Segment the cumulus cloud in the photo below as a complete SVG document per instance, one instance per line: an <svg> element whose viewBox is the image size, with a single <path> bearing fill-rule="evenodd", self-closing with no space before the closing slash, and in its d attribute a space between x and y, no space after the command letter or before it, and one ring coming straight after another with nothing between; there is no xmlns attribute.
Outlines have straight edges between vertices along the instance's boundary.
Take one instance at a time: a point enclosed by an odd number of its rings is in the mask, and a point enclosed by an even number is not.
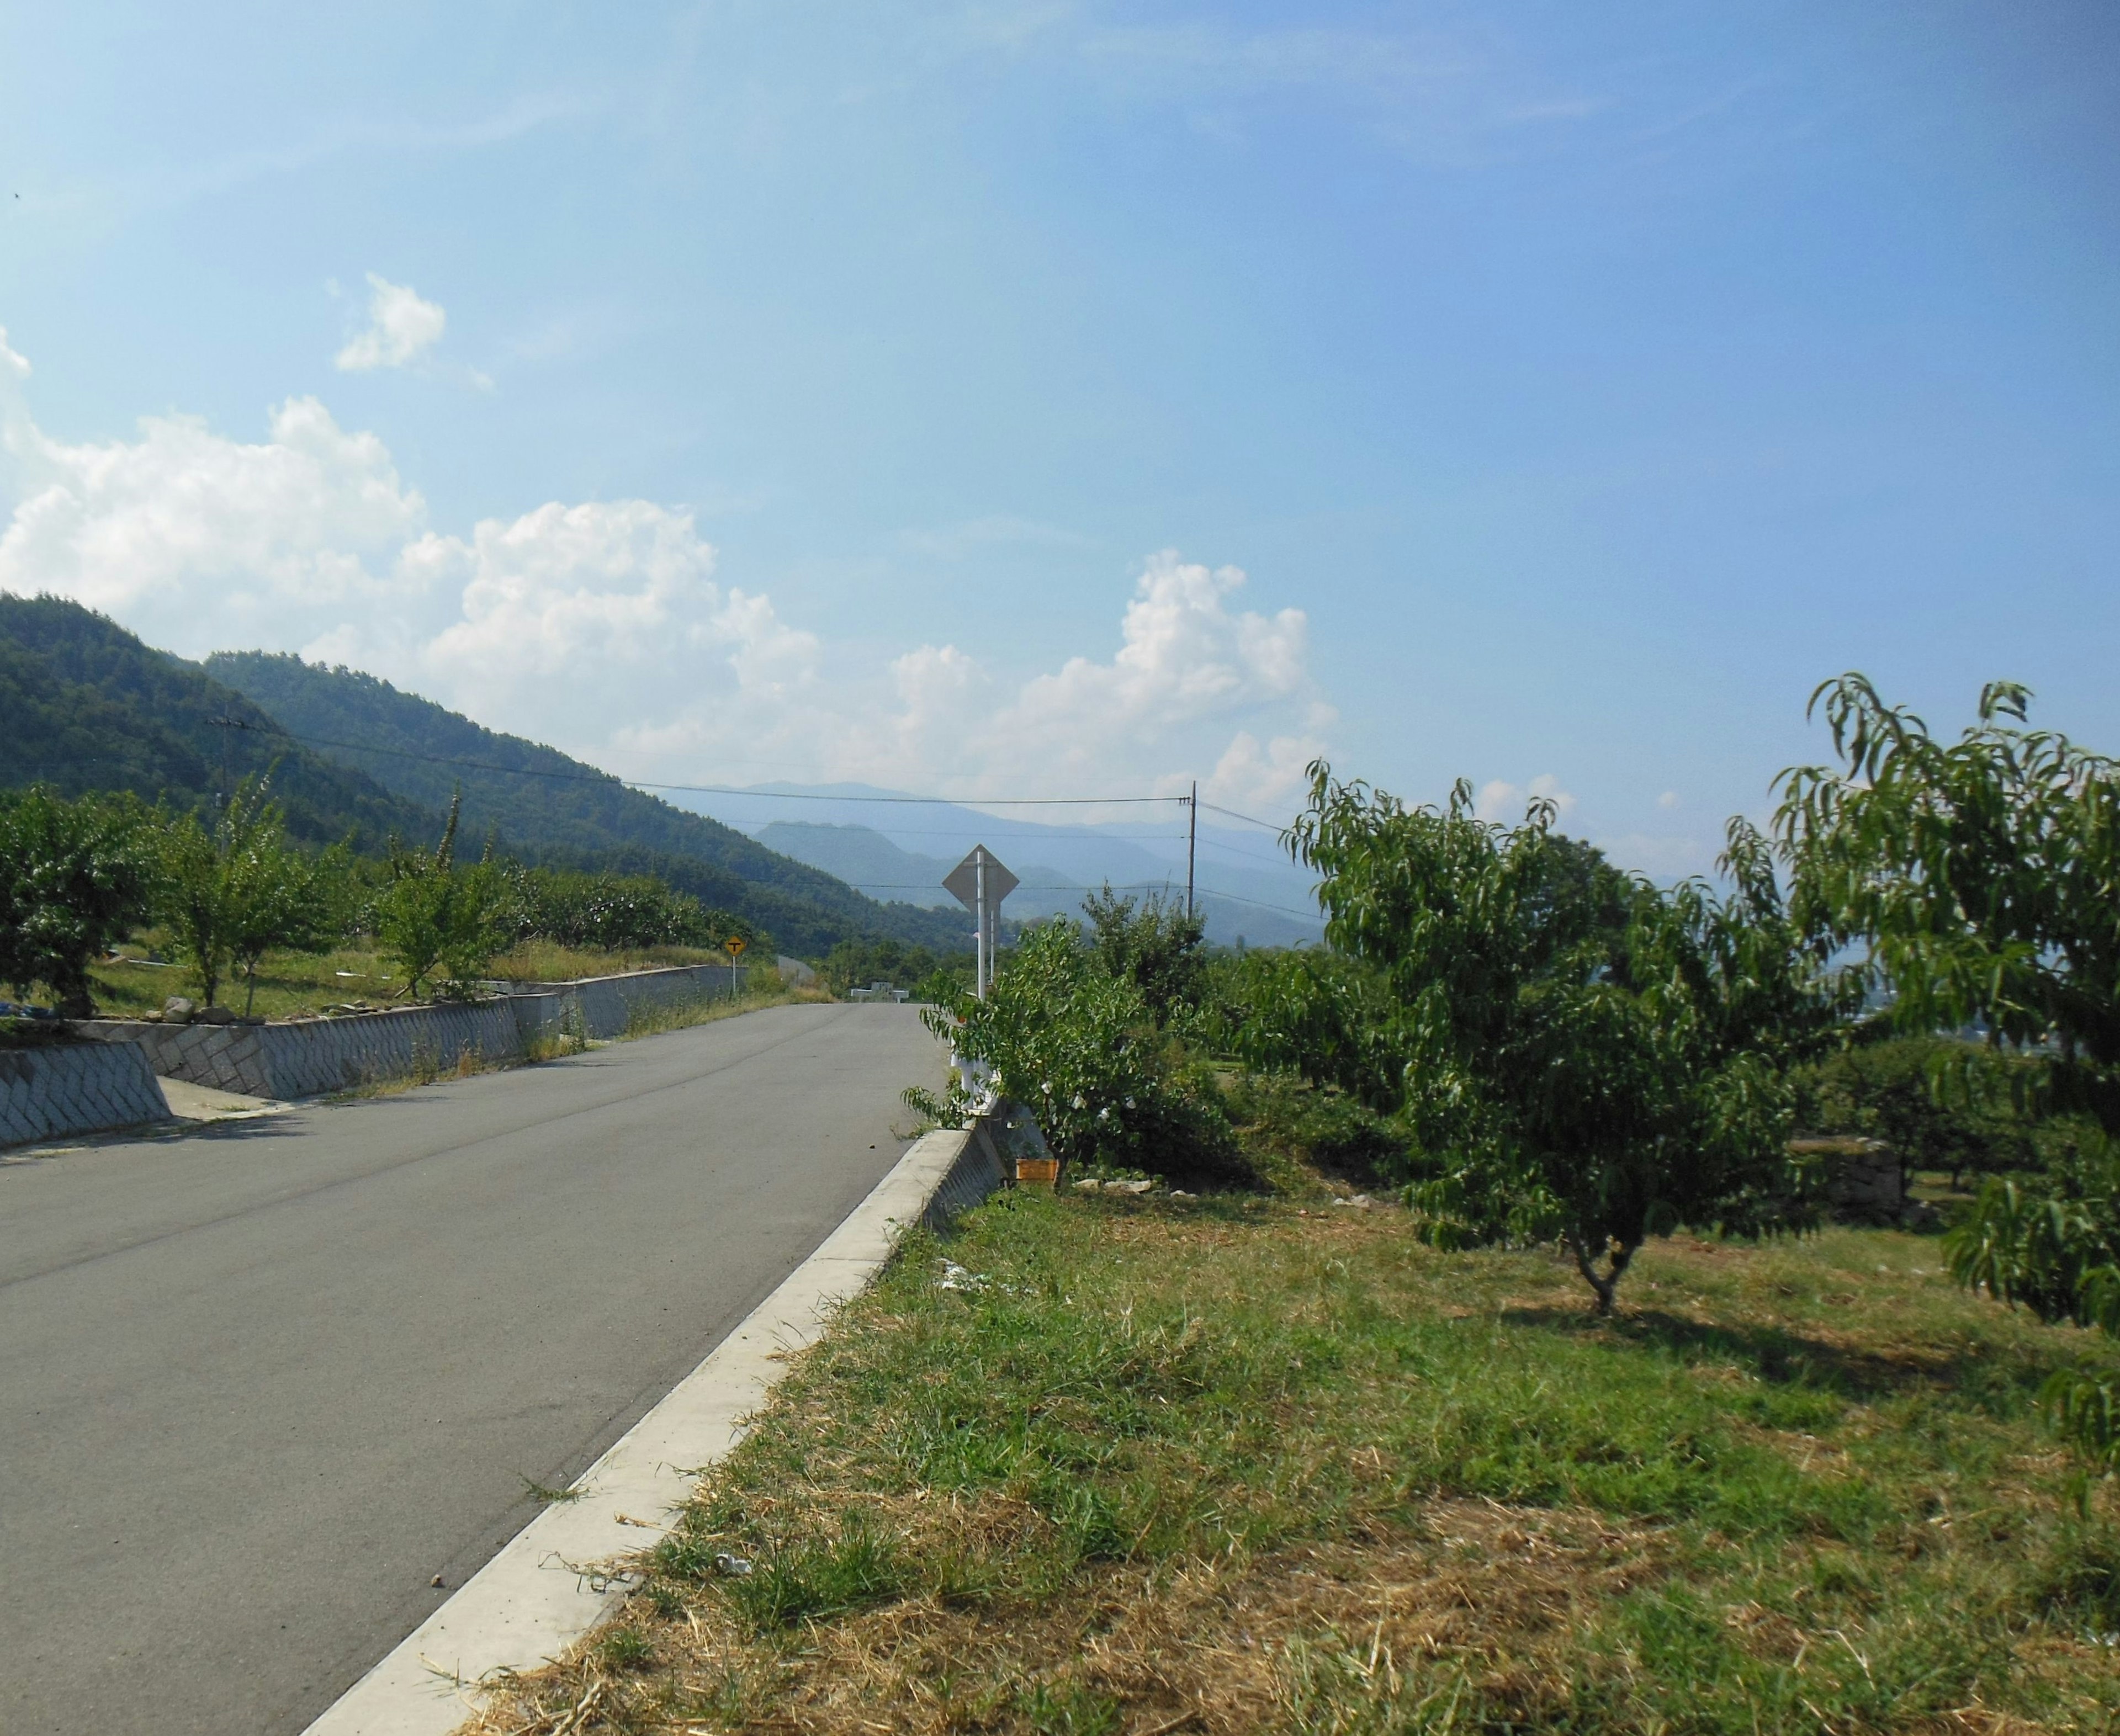
<svg viewBox="0 0 2120 1736"><path fill-rule="evenodd" d="M315 398L291 398L271 411L266 439L244 443L184 415L142 418L132 438L69 445L38 429L22 397L29 368L0 335L0 589L76 597L183 655L256 645L364 667L500 727L546 740L630 776L676 782L861 779L975 800L983 793L1165 793L1200 777L1205 796L1232 806L1285 811L1336 718L1310 680L1304 613L1244 609L1244 573L1160 552L1144 562L1107 656L1077 655L1026 679L1001 676L971 648L925 643L881 662L783 619L769 596L723 583L714 550L686 509L639 499L546 504L458 530L437 526L378 436L344 429Z"/></svg>
<svg viewBox="0 0 2120 1736"><path fill-rule="evenodd" d="M446 327L446 311L438 304L424 299L409 285L394 285L371 272L366 275L370 289L368 324L337 353L334 364L342 371L362 372L384 368L401 368L411 364L441 340Z"/></svg>
<svg viewBox="0 0 2120 1736"><path fill-rule="evenodd" d="M283 638L325 610L380 604L402 587L392 566L400 546L425 518L424 500L400 478L383 443L372 434L346 432L315 398L290 399L271 412L268 439L255 444L226 439L193 416L143 417L135 439L69 444L44 435L12 394L0 407L1 478L16 504L0 536L0 588L21 592L49 589L123 618L163 643L193 638L202 618L230 638ZM27 369L7 368L0 378L20 381Z"/></svg>
<svg viewBox="0 0 2120 1736"><path fill-rule="evenodd" d="M1520 823L1532 801L1551 801L1562 818L1572 812L1577 805L1576 796L1562 788L1557 777L1550 773L1534 777L1523 787L1503 780L1490 781L1479 790L1476 801L1476 815L1481 820L1511 824Z"/></svg>

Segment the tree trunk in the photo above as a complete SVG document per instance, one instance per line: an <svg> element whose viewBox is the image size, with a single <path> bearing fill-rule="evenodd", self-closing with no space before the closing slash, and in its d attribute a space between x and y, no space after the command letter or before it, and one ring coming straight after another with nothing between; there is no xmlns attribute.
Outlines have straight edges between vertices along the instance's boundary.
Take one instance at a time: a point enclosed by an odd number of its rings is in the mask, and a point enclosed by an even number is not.
<svg viewBox="0 0 2120 1736"><path fill-rule="evenodd" d="M1580 1273L1596 1296L1595 1312L1602 1317L1611 1315L1617 1283L1630 1262L1636 1248L1631 1244L1608 1245L1606 1251L1607 1270L1601 1274L1592 1256L1581 1242L1571 1235L1565 1239Z"/></svg>
<svg viewBox="0 0 2120 1736"><path fill-rule="evenodd" d="M55 1011L60 1017L68 1019L94 1018L95 1011L86 969L66 971L64 981L53 981Z"/></svg>

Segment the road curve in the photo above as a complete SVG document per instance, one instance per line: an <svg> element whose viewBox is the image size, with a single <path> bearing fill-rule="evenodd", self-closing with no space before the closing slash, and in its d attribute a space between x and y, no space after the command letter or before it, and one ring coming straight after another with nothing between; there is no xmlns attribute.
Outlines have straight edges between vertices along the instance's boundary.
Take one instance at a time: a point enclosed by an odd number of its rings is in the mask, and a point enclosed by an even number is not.
<svg viewBox="0 0 2120 1736"><path fill-rule="evenodd" d="M299 1731L526 1522L535 1510L524 1479L560 1486L579 1474L813 1249L902 1153L900 1088L940 1077L940 1056L909 1008L800 1005L774 1009L541 1065L161 1140L115 1143L0 1165L0 1729L12 1736Z"/></svg>

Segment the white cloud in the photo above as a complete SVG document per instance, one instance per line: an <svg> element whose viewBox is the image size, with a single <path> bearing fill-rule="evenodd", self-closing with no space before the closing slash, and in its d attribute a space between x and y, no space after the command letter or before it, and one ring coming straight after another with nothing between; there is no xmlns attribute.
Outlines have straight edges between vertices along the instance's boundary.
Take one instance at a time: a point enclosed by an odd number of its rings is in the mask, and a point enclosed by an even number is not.
<svg viewBox="0 0 2120 1736"><path fill-rule="evenodd" d="M1502 780L1491 781L1480 789L1476 801L1476 816L1483 820L1514 824L1522 821L1531 801L1550 801L1561 817L1569 815L1578 804L1575 796L1561 787L1557 777L1549 773L1532 777L1527 785L1520 786Z"/></svg>
<svg viewBox="0 0 2120 1736"><path fill-rule="evenodd" d="M438 304L422 299L411 286L392 284L376 273L370 272L369 323L338 352L334 363L340 370L356 372L407 366L441 340L448 322L445 310Z"/></svg>
<svg viewBox="0 0 2120 1736"><path fill-rule="evenodd" d="M1203 791L1229 802L1281 806L1301 787L1303 767L1324 749L1317 731L1335 715L1313 699L1307 669L1307 620L1299 610L1268 616L1228 606L1246 577L1234 567L1211 570L1165 550L1147 561L1120 624L1120 646L1108 662L1080 656L1011 689L956 645L923 645L893 661L882 683L859 671L824 671L832 656L812 638L773 654L784 667L802 671L801 703L788 704L739 665L741 707L710 694L662 726L625 732L621 748L660 764L702 764L741 745L841 778L911 786L974 798L980 791L1075 794L1182 789L1204 766ZM789 630L774 622L754 628L742 655L755 661ZM1256 731L1231 723L1285 715L1297 728L1261 745Z"/></svg>
<svg viewBox="0 0 2120 1736"><path fill-rule="evenodd" d="M421 496L402 483L383 443L371 434L346 432L314 398L290 399L272 411L268 439L246 444L215 434L195 416L143 417L136 439L68 444L46 436L30 420L9 383L28 371L10 350L11 364L0 370L0 492L15 503L0 538L0 587L19 592L48 589L114 614L165 644L192 641L205 620L225 639L284 638L326 611L374 606L402 588L392 569L398 549L425 516Z"/></svg>
<svg viewBox="0 0 2120 1736"><path fill-rule="evenodd" d="M142 418L132 438L67 445L38 429L21 396L28 367L0 337L0 589L73 596L183 655L258 645L364 667L500 727L551 742L627 775L676 782L860 779L950 795L1167 793L1200 777L1205 796L1231 806L1285 814L1337 718L1309 680L1305 615L1239 607L1246 575L1159 553L1144 564L1107 659L1078 655L1026 680L1004 680L965 647L922 643L882 662L781 619L769 596L724 584L689 511L644 500L547 504L458 532L437 526L378 436L344 429L315 398L292 398L273 410L263 441L235 441L189 415Z"/></svg>
<svg viewBox="0 0 2120 1736"><path fill-rule="evenodd" d="M1681 799L1678 792L1674 790L1666 790L1657 797L1657 806L1666 810L1675 810L1681 805Z"/></svg>

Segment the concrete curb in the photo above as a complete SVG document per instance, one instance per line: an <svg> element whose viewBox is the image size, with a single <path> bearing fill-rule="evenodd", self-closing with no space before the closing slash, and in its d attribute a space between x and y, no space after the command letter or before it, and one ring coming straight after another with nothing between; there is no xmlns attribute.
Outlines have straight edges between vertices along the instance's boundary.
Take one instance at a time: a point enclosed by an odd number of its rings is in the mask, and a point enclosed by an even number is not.
<svg viewBox="0 0 2120 1736"><path fill-rule="evenodd" d="M987 1145L966 1130L936 1130L920 1139L835 1231L686 1377L575 1482L580 1499L549 1506L309 1728L309 1736L446 1736L476 1711L478 1683L500 1670L528 1671L565 1652L613 1608L627 1587L598 1570L652 1543L690 1492L700 1469L727 1455L787 1367L786 1357L820 1339L835 1311L868 1284L911 1225L937 1221L983 1198L1004 1179Z"/></svg>

